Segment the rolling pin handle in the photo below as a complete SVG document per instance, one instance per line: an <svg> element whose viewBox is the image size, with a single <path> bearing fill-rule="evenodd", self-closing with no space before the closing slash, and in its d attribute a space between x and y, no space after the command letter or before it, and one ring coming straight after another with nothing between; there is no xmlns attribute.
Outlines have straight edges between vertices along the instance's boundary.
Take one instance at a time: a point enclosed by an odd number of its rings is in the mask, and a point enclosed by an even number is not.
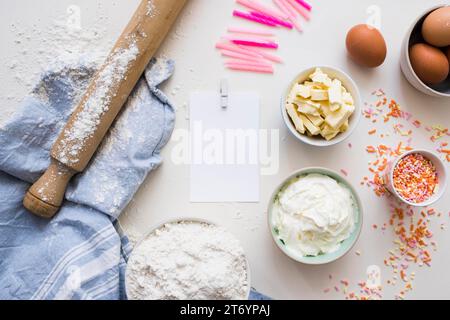
<svg viewBox="0 0 450 320"><path fill-rule="evenodd" d="M23 204L26 209L32 213L40 217L50 219L58 212L62 204L68 184L72 178L77 172L69 168L60 162L53 159L51 164L47 170L43 175L28 191L24 199Z"/></svg>

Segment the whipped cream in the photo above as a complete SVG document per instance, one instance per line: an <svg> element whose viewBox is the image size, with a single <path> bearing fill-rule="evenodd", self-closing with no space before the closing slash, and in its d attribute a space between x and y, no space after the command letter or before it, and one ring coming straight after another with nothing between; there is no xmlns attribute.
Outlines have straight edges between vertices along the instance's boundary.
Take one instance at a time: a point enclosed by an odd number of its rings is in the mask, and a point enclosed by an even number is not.
<svg viewBox="0 0 450 320"><path fill-rule="evenodd" d="M354 230L357 221L355 200L350 190L329 176L318 174L310 174L291 180L279 193L274 203L272 218L272 224L279 239L286 247L288 251L305 256L316 256L337 251L344 240L348 239Z"/></svg>

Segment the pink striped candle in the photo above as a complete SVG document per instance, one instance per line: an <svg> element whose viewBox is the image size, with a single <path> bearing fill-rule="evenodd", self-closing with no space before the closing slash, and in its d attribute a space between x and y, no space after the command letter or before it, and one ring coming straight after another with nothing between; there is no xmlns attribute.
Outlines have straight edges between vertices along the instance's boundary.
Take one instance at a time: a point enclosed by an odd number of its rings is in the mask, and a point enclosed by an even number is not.
<svg viewBox="0 0 450 320"><path fill-rule="evenodd" d="M294 26L290 23L279 19L272 16L268 16L264 14L254 11L253 12L252 10L251 15L268 20L274 23L287 28L290 29L294 28L292 27Z"/></svg>
<svg viewBox="0 0 450 320"><path fill-rule="evenodd" d="M283 19L287 19L287 17L284 13L279 11L268 7L260 3L250 0L236 0L237 3L248 8L252 10L258 11L264 14L277 17Z"/></svg>
<svg viewBox="0 0 450 320"><path fill-rule="evenodd" d="M285 2L281 0L273 0L273 1L279 8L281 10L288 15L289 19L299 32L302 32L303 30L299 22L297 21L296 16L293 16L290 11L287 7Z"/></svg>
<svg viewBox="0 0 450 320"><path fill-rule="evenodd" d="M238 46L230 43L217 43L216 46L216 48L222 50L226 50L245 55L256 58L261 58L261 55L258 54L249 50L244 47L244 48Z"/></svg>
<svg viewBox="0 0 450 320"><path fill-rule="evenodd" d="M289 17L292 18L297 18L298 14L298 13L290 4L287 0L281 0L283 3L286 9L289 13Z"/></svg>
<svg viewBox="0 0 450 320"><path fill-rule="evenodd" d="M232 40L232 42L238 45L248 46L255 47L265 48L272 49L276 49L279 47L278 44L271 42L258 42L254 41L238 40Z"/></svg>
<svg viewBox="0 0 450 320"><path fill-rule="evenodd" d="M295 0L287 0L290 5L301 15L305 18L305 20L309 21L310 19L310 13Z"/></svg>
<svg viewBox="0 0 450 320"><path fill-rule="evenodd" d="M270 31L260 30L253 29L249 29L237 27L229 27L227 32L234 33L247 34L251 35L270 36L274 36L274 33Z"/></svg>
<svg viewBox="0 0 450 320"><path fill-rule="evenodd" d="M265 62L252 61L248 61L239 59L230 59L225 62L226 64L237 65L249 66L264 67L269 67L273 66L269 63Z"/></svg>
<svg viewBox="0 0 450 320"><path fill-rule="evenodd" d="M276 24L270 21L264 19L258 18L249 14L235 10L233 12L233 16L241 18L254 22L265 25L273 27L277 26Z"/></svg>
<svg viewBox="0 0 450 320"><path fill-rule="evenodd" d="M282 59L279 57L266 52L264 50L256 48L239 46L247 49L248 50L254 53L258 54L265 59L271 61L278 63L283 63Z"/></svg>
<svg viewBox="0 0 450 320"><path fill-rule="evenodd" d="M303 0L296 0L296 2L297 2L307 10L310 11L312 10L312 5L310 5L307 1Z"/></svg>
<svg viewBox="0 0 450 320"><path fill-rule="evenodd" d="M280 0L273 0L274 4L284 13L287 15L289 20L296 16L292 16L290 12L287 8L284 2Z"/></svg>
<svg viewBox="0 0 450 320"><path fill-rule="evenodd" d="M274 73L273 67L265 67L251 66L247 66L232 64L226 64L226 67L229 69L239 71L253 72L262 73Z"/></svg>
<svg viewBox="0 0 450 320"><path fill-rule="evenodd" d="M239 59L249 61L253 61L257 60L258 61L262 61L261 58L255 57L250 56L232 51L228 50L221 50L221 53L222 55L227 57Z"/></svg>
<svg viewBox="0 0 450 320"><path fill-rule="evenodd" d="M231 34L233 35L225 35L221 38L229 41L238 40L255 42L272 43L274 43L271 38L259 36L245 35L239 36L241 35L237 35Z"/></svg>

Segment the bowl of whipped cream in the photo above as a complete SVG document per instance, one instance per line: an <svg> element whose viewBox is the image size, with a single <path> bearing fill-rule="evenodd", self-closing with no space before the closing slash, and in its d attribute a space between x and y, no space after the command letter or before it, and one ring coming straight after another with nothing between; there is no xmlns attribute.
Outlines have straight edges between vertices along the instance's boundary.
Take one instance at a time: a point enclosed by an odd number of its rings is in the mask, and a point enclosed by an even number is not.
<svg viewBox="0 0 450 320"><path fill-rule="evenodd" d="M331 263L342 257L352 249L359 237L362 228L363 218L363 208L358 194L349 182L338 173L328 169L316 167L317 168L306 168L295 172L282 182L273 194L269 203L268 214L269 226L276 245L288 256L296 261L307 264L316 265Z"/></svg>

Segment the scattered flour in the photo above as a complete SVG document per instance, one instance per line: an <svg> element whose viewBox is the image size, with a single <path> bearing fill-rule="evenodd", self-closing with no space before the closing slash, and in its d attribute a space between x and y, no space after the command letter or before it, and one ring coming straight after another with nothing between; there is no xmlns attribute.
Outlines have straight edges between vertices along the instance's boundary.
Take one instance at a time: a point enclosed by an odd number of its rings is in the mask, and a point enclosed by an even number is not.
<svg viewBox="0 0 450 320"><path fill-rule="evenodd" d="M120 48L115 51L108 60L97 76L96 87L84 104L82 111L78 113L72 126L61 142L62 147L59 151L58 156L58 160L68 165L72 165L79 162L79 154L83 149L87 140L93 136L102 116L109 110L112 94L112 90L120 81L126 77L130 63L136 59L139 53L139 49L135 40L130 40L130 44L128 48Z"/></svg>
<svg viewBox="0 0 450 320"><path fill-rule="evenodd" d="M153 0L148 0L147 3L147 16L154 17L156 14L156 10L155 6L153 2Z"/></svg>
<svg viewBox="0 0 450 320"><path fill-rule="evenodd" d="M197 222L182 222L167 224L151 234L135 249L128 262L127 279L127 291L131 300L218 300L247 299L249 284L247 278L247 264L244 252L239 242L234 236L224 229L210 224Z"/></svg>
<svg viewBox="0 0 450 320"><path fill-rule="evenodd" d="M34 89L34 87L44 72L60 72L63 78L65 72L73 72L75 66L83 65L89 68L97 69L106 58L113 44L114 38L107 36L108 19L99 7L96 13L96 20L88 25L83 25L79 29L73 28L69 21L70 17L67 13L50 18L47 25L37 23L16 21L10 25L10 32L14 40L5 44L14 48L14 55L5 55L1 62L1 79L5 86L1 89L0 100L2 111L0 115L0 125L4 123L12 114L25 96Z"/></svg>

